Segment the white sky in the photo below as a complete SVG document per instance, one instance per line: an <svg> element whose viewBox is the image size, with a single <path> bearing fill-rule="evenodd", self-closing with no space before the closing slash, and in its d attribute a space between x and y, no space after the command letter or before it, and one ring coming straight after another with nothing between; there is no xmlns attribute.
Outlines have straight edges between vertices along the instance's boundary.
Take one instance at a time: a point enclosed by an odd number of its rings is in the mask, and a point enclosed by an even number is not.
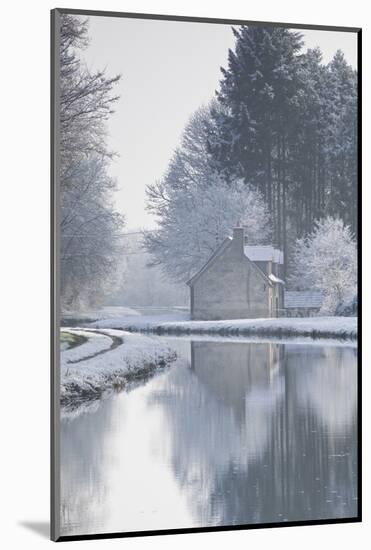
<svg viewBox="0 0 371 550"><path fill-rule="evenodd" d="M112 166L111 174L118 179L119 190L116 195L117 207L126 217L127 222L126 229L155 227L155 221L145 210L145 186L162 176L177 145L182 131L190 115L202 104L207 104L213 96L221 77L220 68L227 65L228 48L233 48L234 38L230 25L167 21L145 20L90 16L90 46L82 53L90 69L107 68L107 75L122 74L122 79L115 93L121 96L108 126L109 146L120 154ZM324 62L329 62L337 49L342 49L348 62L355 67L357 43L356 33L311 30L301 31L304 36L305 48L319 46L324 54Z"/></svg>

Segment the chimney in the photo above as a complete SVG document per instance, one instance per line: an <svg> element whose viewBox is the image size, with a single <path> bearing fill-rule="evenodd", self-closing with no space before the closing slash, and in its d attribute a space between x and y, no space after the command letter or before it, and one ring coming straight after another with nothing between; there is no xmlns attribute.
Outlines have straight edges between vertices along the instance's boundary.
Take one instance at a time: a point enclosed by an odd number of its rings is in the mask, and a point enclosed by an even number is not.
<svg viewBox="0 0 371 550"><path fill-rule="evenodd" d="M242 227L235 227L233 230L233 241L235 245L239 249L243 252L244 246L244 228Z"/></svg>

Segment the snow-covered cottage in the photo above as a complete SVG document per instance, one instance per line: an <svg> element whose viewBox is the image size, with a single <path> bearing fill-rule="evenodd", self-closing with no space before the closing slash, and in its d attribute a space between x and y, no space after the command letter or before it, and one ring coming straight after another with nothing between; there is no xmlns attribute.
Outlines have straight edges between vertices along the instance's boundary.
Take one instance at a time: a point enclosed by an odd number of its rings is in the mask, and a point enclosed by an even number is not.
<svg viewBox="0 0 371 550"><path fill-rule="evenodd" d="M243 228L238 227L233 230L233 238L227 237L202 268L188 282L191 295L191 319L210 320L248 318L276 317L282 314L283 307L284 283L281 279L284 259L283 252L270 245L251 245L246 241Z"/></svg>

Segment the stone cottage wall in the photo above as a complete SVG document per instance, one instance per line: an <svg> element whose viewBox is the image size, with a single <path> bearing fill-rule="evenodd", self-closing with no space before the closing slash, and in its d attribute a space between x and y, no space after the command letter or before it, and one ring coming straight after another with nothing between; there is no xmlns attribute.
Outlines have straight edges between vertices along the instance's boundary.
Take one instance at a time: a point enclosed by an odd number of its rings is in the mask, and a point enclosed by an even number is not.
<svg viewBox="0 0 371 550"><path fill-rule="evenodd" d="M192 304L192 319L211 320L269 317L269 284L264 280L255 267L245 256L243 252L243 234L241 240L237 234L223 252L218 256L205 272L195 281L191 291L193 295L191 299Z"/></svg>

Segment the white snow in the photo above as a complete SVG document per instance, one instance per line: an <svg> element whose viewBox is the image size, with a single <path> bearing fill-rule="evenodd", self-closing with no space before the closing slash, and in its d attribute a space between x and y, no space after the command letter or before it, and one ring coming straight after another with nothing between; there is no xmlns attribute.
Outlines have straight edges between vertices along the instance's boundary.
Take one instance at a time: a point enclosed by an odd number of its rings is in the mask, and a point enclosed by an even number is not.
<svg viewBox="0 0 371 550"><path fill-rule="evenodd" d="M245 255L252 261L271 261L275 263L283 264L283 251L276 249L271 245L244 245L244 251Z"/></svg>
<svg viewBox="0 0 371 550"><path fill-rule="evenodd" d="M144 375L164 366L177 358L174 352L169 346L158 339L145 335L129 333L117 330L105 330L105 336L101 340L101 335L80 329L75 331L89 338L91 342L89 350L98 353L103 351L101 345L110 336L122 339L123 343L96 356L83 359L76 363L68 363L65 350L61 352L61 402L65 403L73 397L84 398L98 397L106 390L123 387L128 380L136 376ZM81 353L81 357L87 357Z"/></svg>
<svg viewBox="0 0 371 550"><path fill-rule="evenodd" d="M132 308L123 306L106 306L99 310L99 314L106 316L117 316L118 314L123 315L137 316L141 314L136 310Z"/></svg>
<svg viewBox="0 0 371 550"><path fill-rule="evenodd" d="M285 284L285 282L284 281L273 274L270 274L269 277L270 280L275 283Z"/></svg>
<svg viewBox="0 0 371 550"><path fill-rule="evenodd" d="M336 338L357 338L357 317L322 317L288 318L245 319L212 321L201 321L177 320L164 316L148 316L131 318L124 317L99 321L91 325L97 328L106 328L111 327L134 331L149 331L172 334L180 333L189 334L219 334L266 335L282 337L291 336L323 337Z"/></svg>
<svg viewBox="0 0 371 550"><path fill-rule="evenodd" d="M64 332L84 336L88 338L87 342L72 348L68 349L61 348L61 363L67 363L80 360L95 353L100 352L111 347L112 341L110 337L97 332L68 328L70 329L64 329Z"/></svg>
<svg viewBox="0 0 371 550"><path fill-rule="evenodd" d="M89 327L93 327L99 329L111 328L129 330L148 330L165 322L178 323L189 321L190 318L189 313L185 313L179 312L180 313L169 314L165 314L136 316L135 318L127 316L121 316L113 318L109 318L96 321L89 324Z"/></svg>
<svg viewBox="0 0 371 550"><path fill-rule="evenodd" d="M111 317L115 317L119 315L132 316L137 316L141 314L134 309L129 307L119 306L106 306L99 309L95 309L89 310L82 312L72 310L63 312L63 319L88 319L103 319Z"/></svg>

